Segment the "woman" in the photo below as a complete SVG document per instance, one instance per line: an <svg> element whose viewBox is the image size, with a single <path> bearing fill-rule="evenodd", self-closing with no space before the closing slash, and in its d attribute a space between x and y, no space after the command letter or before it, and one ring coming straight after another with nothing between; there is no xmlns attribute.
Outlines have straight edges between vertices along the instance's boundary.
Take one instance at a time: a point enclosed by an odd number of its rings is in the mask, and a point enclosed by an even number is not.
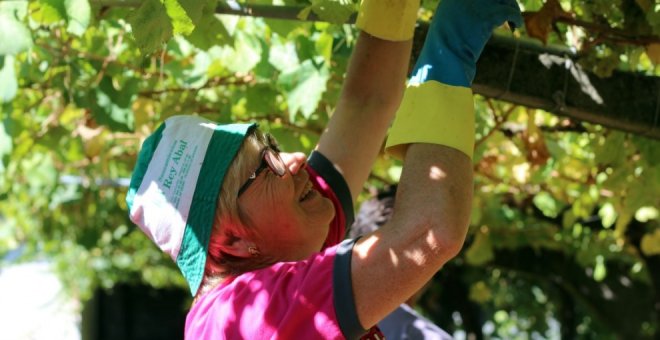
<svg viewBox="0 0 660 340"><path fill-rule="evenodd" d="M357 24L363 31L356 45L337 107L317 147L307 161L301 153L281 154L274 140L249 124L218 125L196 116L170 117L142 146L127 198L131 219L177 263L196 299L187 318L185 336L190 339L245 338L251 339L382 338L374 325L424 285L434 273L460 250L466 233L471 203L471 155L474 139L471 94L469 88L477 59L493 28L506 20L520 23L520 16L515 0L442 0L402 103L403 87L419 0L364 1ZM393 217L384 227L357 240L342 240L346 225L352 223L352 203L362 188L383 141L387 127L401 105L388 140L388 150L405 161Z"/></svg>

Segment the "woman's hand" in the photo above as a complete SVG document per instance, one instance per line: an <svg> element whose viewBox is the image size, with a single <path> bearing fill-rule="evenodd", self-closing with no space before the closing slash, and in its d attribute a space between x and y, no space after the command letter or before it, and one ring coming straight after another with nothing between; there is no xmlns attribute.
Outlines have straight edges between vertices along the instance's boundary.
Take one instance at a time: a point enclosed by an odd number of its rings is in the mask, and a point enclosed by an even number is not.
<svg viewBox="0 0 660 340"><path fill-rule="evenodd" d="M414 84L422 83L428 80L434 80L448 85L470 87L476 71L476 63L492 33L493 29L507 22L516 27L522 26L523 20L517 2L513 0L443 0L439 5L434 16L422 50L414 68L410 82Z"/></svg>

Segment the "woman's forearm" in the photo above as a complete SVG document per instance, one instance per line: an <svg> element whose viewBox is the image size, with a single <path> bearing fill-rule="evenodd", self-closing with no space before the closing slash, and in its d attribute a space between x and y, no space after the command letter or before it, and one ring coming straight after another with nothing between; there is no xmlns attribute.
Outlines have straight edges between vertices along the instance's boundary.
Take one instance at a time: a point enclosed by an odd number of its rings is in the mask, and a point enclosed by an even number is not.
<svg viewBox="0 0 660 340"><path fill-rule="evenodd" d="M411 144L406 155L404 169L398 189L394 212L390 221L376 232L366 235L357 242L354 248L351 268L357 312L363 327L370 327L421 288L442 266L459 252L463 244L469 222L472 197L472 168L470 159L462 152L445 146L429 144Z"/></svg>
<svg viewBox="0 0 660 340"><path fill-rule="evenodd" d="M381 147L388 128L400 103L404 88L412 41L396 42L383 40L362 32L351 58L340 98L335 111L319 143L319 150L334 163L345 178L354 198L359 194Z"/></svg>
<svg viewBox="0 0 660 340"><path fill-rule="evenodd" d="M462 247L467 231L471 211L473 188L473 177L472 162L464 153L449 147L432 144L411 144L408 149L398 190L395 209L395 223L388 227L400 228L399 233L412 236L424 234L425 237L409 240L431 251L436 255L433 260L441 265L455 255Z"/></svg>

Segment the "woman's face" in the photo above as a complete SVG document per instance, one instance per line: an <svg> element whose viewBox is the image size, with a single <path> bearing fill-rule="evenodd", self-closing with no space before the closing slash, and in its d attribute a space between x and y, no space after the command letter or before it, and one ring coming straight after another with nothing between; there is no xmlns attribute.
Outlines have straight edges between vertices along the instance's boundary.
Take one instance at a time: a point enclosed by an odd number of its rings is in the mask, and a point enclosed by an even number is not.
<svg viewBox="0 0 660 340"><path fill-rule="evenodd" d="M279 261L292 261L301 260L320 250L327 236L330 222L333 218L335 213L334 208L330 200L324 197L314 189L309 179L309 175L305 168L305 155L301 153L280 153L281 157L289 170L281 177L274 173L269 167L265 167L244 192L240 195L238 203L243 213L247 215L250 222L259 239L254 241L263 255L274 258ZM246 150L254 155L246 157L252 163L248 165L247 169L257 169L262 163L262 150Z"/></svg>

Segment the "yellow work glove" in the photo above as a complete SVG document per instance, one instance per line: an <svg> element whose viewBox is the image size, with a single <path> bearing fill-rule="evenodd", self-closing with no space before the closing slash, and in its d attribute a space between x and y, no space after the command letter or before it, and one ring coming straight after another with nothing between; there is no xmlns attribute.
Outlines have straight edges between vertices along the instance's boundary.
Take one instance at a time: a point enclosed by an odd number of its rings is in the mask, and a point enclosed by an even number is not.
<svg viewBox="0 0 660 340"><path fill-rule="evenodd" d="M363 0L361 4L357 20L357 27L373 36L377 37L384 40L395 41L404 41L412 39L420 5L420 0Z"/></svg>
<svg viewBox="0 0 660 340"><path fill-rule="evenodd" d="M448 85L435 81L429 81L424 83L410 86L405 90L404 97L387 140L386 147L387 152L395 158L403 160L407 147L411 143L441 144L457 149L472 158L474 145L474 131L475 119L472 94L472 89L465 87Z"/></svg>

